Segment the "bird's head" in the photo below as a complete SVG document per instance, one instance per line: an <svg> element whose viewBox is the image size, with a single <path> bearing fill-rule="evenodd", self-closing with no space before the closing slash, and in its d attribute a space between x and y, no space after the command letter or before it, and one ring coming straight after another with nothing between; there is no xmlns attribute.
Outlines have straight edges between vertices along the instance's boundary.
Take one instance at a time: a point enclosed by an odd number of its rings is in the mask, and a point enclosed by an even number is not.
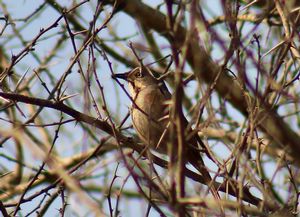
<svg viewBox="0 0 300 217"><path fill-rule="evenodd" d="M116 78L122 79L127 81L131 87L132 86L134 89L138 89L140 90L148 86L158 84L158 80L153 76L149 68L148 68L144 66L140 67L137 67L134 69L128 72L118 74L114 74L113 77Z"/></svg>

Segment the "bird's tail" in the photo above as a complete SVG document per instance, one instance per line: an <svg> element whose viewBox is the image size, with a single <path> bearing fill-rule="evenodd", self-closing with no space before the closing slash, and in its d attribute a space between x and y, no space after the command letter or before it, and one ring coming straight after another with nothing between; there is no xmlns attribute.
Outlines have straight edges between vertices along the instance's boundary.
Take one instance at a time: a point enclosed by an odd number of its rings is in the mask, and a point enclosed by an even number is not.
<svg viewBox="0 0 300 217"><path fill-rule="evenodd" d="M214 197L216 199L220 200L221 198L218 192L214 183L214 181L211 177L209 173L199 152L196 151L198 150L190 150L187 156L189 156L188 159L189 163L191 163L201 174L203 178L204 184L206 184L209 189Z"/></svg>

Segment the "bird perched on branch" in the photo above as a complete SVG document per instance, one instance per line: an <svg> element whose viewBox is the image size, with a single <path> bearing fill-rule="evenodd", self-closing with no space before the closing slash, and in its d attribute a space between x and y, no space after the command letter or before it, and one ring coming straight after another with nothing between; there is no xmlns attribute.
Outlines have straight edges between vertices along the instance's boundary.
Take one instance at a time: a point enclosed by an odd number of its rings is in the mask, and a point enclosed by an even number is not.
<svg viewBox="0 0 300 217"><path fill-rule="evenodd" d="M129 91L132 101L132 105L130 110L133 126L138 136L145 145L161 153L166 154L168 153L168 144L171 135L170 112L170 107L171 95L164 82L154 77L150 69L143 65L128 72L120 74L114 74L113 77L125 80L128 82ZM205 148L205 146L197 134L193 132L192 136L186 136L185 143L186 161L192 164L201 174L206 185L209 186L212 193L215 197L219 198L218 192L212 183L212 179L204 164L204 163L200 154L200 148ZM188 129L188 122L184 116L182 116L182 124L185 132L192 133L192 128ZM172 144L172 148L177 149L177 139L174 138L175 144Z"/></svg>

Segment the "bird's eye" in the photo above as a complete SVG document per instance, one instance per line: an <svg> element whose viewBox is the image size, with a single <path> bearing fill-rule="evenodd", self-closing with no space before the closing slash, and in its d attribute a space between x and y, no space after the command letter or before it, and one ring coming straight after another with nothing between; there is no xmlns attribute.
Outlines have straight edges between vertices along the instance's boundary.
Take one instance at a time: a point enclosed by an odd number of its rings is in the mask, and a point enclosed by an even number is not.
<svg viewBox="0 0 300 217"><path fill-rule="evenodd" d="M137 77L142 77L142 73L141 70L138 70L135 75Z"/></svg>

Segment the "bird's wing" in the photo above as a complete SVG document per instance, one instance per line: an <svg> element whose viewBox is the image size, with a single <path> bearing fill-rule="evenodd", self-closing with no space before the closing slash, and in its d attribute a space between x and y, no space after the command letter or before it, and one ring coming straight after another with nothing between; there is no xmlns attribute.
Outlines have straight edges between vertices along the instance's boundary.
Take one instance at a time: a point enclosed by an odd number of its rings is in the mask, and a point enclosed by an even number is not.
<svg viewBox="0 0 300 217"><path fill-rule="evenodd" d="M166 99L166 100L170 100L171 98L171 94L168 89L166 85L163 81L160 81L158 84L159 88L161 92L164 96Z"/></svg>

